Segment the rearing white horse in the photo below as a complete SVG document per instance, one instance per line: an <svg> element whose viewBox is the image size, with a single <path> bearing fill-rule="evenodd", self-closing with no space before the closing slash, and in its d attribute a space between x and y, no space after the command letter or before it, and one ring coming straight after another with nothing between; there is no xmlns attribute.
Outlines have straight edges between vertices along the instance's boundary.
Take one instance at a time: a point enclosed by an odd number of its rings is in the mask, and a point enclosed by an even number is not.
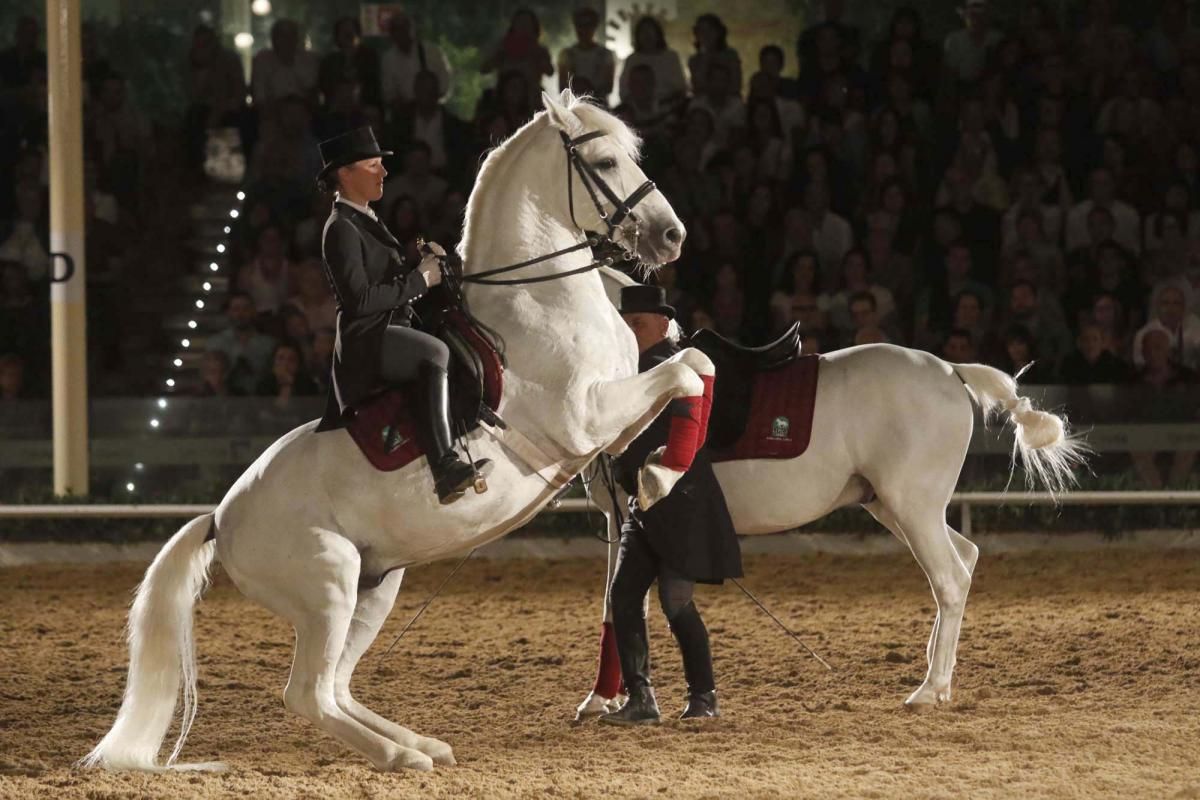
<svg viewBox="0 0 1200 800"><path fill-rule="evenodd" d="M796 458L725 461L713 465L738 534L774 533L798 528L841 507L859 503L902 542L908 546L928 578L938 610L927 648L928 669L924 681L905 701L915 710L949 700L959 632L979 548L946 523L946 510L959 477L974 427L974 405L986 414L1004 413L1015 427L1014 460L1020 460L1028 474L1054 492L1068 489L1087 449L1081 440L1066 435L1064 418L1034 408L1028 399L1018 396L1015 378L983 364L952 364L926 352L889 345L865 345L832 352L821 357L811 438L807 450ZM607 492L592 486L591 499L604 510L609 522L609 566L606 586L611 585L619 535ZM593 689L576 710L580 719L613 710L615 698ZM603 270L611 301L616 303L621 286L635 282L615 269ZM614 685L615 661L603 647L598 684ZM611 624L611 608L605 591L604 624Z"/></svg>
<svg viewBox="0 0 1200 800"><path fill-rule="evenodd" d="M472 456L495 462L487 493L468 495L451 506L439 506L427 466L421 458L398 472L378 473L344 431L315 434L311 422L285 435L264 452L234 484L215 511L187 523L160 551L139 588L129 616L130 663L125 696L114 725L83 763L121 769L161 770L177 759L195 713L196 678L191 615L215 556L242 593L291 622L296 632L296 652L283 703L384 770L455 763L450 745L399 726L364 707L350 695L351 676L393 607L405 567L460 554L503 535L531 519L568 479L603 451L620 451L675 397L700 395L713 363L697 350L686 350L668 364L638 375L635 339L608 299L598 271L518 286L467 285L470 305L476 316L504 338L508 362L500 411L510 432L475 431L469 438ZM665 199L649 185L637 164L638 138L615 117L564 92L559 100L543 97L546 109L487 157L471 195L461 250L466 275L560 251L574 251L527 267L521 276L546 278L586 267L591 259L579 226L599 231L615 219L609 201L587 202L597 177L617 195L639 199L636 233L624 227L615 233L648 264L677 259L685 230ZM182 732L165 766L157 758L183 688ZM580 170L592 177L592 185L581 182Z"/></svg>

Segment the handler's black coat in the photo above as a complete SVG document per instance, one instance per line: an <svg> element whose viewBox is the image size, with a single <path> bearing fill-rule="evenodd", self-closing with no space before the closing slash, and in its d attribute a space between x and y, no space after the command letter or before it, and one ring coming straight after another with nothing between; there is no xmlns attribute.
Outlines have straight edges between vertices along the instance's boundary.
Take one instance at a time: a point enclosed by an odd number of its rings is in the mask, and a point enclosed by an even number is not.
<svg viewBox="0 0 1200 800"><path fill-rule="evenodd" d="M676 484L669 495L646 511L641 511L636 502L638 470L651 452L667 443L673 409L669 405L642 434L636 438L616 461L616 478L633 499L630 504L630 516L625 525L626 530L641 529L651 547L662 562L683 576L699 582L714 583L742 575L740 549L726 503L706 451L702 449L697 453L692 465ZM642 353L638 370L643 372L666 360L680 349L676 343L668 339Z"/></svg>
<svg viewBox="0 0 1200 800"><path fill-rule="evenodd" d="M336 337L329 394L325 414L316 430L323 431L344 427L346 411L355 407L377 386L383 333L389 324L411 325L409 304L427 290L423 276L415 269L406 269L400 244L380 222L344 203L337 202L334 206L324 228L322 247L324 265L335 292L338 308Z"/></svg>

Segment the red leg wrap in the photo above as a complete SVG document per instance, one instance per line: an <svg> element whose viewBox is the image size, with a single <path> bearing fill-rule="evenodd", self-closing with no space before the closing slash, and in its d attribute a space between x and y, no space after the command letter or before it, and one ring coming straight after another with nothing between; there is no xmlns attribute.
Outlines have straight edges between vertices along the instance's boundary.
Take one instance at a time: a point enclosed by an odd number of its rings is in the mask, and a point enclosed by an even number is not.
<svg viewBox="0 0 1200 800"><path fill-rule="evenodd" d="M707 439L709 420L713 403L713 395L715 379L715 375L710 375L706 376L701 376L704 383L704 392L702 398L699 434L697 449L703 448Z"/></svg>
<svg viewBox="0 0 1200 800"><path fill-rule="evenodd" d="M671 405L671 421L666 448L662 458L662 465L680 472L686 471L691 465L699 446L702 397L696 396L674 400Z"/></svg>
<svg viewBox="0 0 1200 800"><path fill-rule="evenodd" d="M619 693L622 683L622 677L614 630L611 622L604 622L602 628L599 665L597 676L593 689L595 694L606 699L611 699Z"/></svg>

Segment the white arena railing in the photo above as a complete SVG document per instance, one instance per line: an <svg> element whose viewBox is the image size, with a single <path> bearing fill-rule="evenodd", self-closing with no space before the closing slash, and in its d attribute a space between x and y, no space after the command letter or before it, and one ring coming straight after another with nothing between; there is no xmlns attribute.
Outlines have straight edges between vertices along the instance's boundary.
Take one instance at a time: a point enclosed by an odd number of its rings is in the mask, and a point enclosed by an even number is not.
<svg viewBox="0 0 1200 800"><path fill-rule="evenodd" d="M1081 505L1090 506L1137 505L1200 505L1200 491L1084 491L1056 494L1045 492L962 492L952 496L951 503L959 506L962 514L960 526L962 535L969 536L972 532L971 510L975 506L1030 505ZM146 504L0 505L0 519L48 519L191 518L214 510L215 504ZM582 512L596 508L585 498L567 498L545 509L546 513Z"/></svg>

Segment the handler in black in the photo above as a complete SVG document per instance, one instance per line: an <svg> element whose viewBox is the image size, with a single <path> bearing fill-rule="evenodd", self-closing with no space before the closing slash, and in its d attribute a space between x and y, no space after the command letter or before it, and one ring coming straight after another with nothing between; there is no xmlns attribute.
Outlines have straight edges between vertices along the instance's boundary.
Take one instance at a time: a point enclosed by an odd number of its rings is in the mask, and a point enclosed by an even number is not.
<svg viewBox="0 0 1200 800"><path fill-rule="evenodd" d="M329 401L318 432L344 427L356 406L378 388L421 379L427 393L429 461L440 503L446 504L460 498L479 473L485 475L492 465L485 459L473 465L462 461L453 449L449 423L448 370L449 350L441 340L414 328L411 303L441 281L441 259L446 252L431 242L416 269L404 262L401 247L367 204L382 197L385 172L381 158L392 153L380 150L371 128L364 127L320 143L323 168L317 179L323 189L336 192L335 202L324 228L322 247L325 267L336 294L338 312Z"/></svg>
<svg viewBox="0 0 1200 800"><path fill-rule="evenodd" d="M629 517L622 530L618 562L610 591L618 652L628 699L620 710L600 717L601 722L626 725L658 723L661 718L650 681L648 639L642 604L649 588L657 578L661 606L681 651L688 690L687 704L681 718L716 717L718 712L708 632L692 598L695 582L714 583L742 575L740 550L726 504L706 453L702 448L669 494L645 512L632 499ZM666 335L675 310L665 302L665 290L650 286L629 286L621 290L620 311L637 338L640 354L639 371L646 371L680 351L679 345ZM667 443L673 409L669 406L616 460L617 479L633 499L637 494L637 473L649 454Z"/></svg>

